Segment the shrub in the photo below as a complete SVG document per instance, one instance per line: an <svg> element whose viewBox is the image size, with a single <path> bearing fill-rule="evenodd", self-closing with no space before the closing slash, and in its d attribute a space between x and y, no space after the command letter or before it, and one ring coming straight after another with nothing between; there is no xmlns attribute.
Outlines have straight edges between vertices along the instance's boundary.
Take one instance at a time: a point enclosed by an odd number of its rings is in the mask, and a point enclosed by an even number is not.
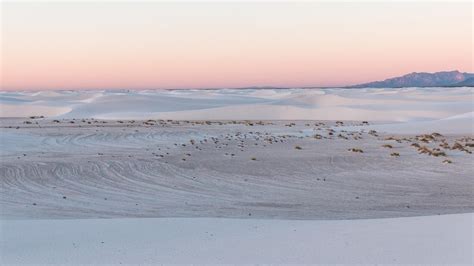
<svg viewBox="0 0 474 266"><path fill-rule="evenodd" d="M446 153L442 151L434 151L430 154L433 156L437 157L442 156L446 156Z"/></svg>

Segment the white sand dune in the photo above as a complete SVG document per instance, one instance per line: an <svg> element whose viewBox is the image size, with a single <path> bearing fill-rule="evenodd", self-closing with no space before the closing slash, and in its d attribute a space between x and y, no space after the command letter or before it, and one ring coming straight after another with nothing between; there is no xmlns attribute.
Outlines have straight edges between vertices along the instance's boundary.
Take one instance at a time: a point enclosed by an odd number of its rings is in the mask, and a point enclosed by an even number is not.
<svg viewBox="0 0 474 266"><path fill-rule="evenodd" d="M72 109L68 107L58 107L43 105L30 105L24 104L20 105L0 104L0 117L21 117L38 116L43 115L41 116L52 117L60 115L65 114L71 111Z"/></svg>
<svg viewBox="0 0 474 266"><path fill-rule="evenodd" d="M473 88L406 88L402 89L302 89L191 90L0 92L0 264L62 264L213 263L425 263L473 264L473 214L472 166L474 111ZM162 121L148 123L146 119L203 120L272 120L259 123L217 121L213 123ZM447 145L441 157L418 153L413 141L434 149ZM433 132L447 134L436 140L422 143L414 135ZM10 118L42 115L50 119ZM344 120L344 127L329 121L314 120ZM351 148L362 148L364 153L350 152ZM455 143L462 143L463 149L453 149ZM399 140L387 140L393 133ZM361 126L361 121L369 121L369 125Z"/></svg>
<svg viewBox="0 0 474 266"><path fill-rule="evenodd" d="M2 253L0 260L1 265L20 264L58 264L63 265L86 264L108 264L205 263L340 263L429 264L456 264L473 265L473 214L452 215L366 220L318 221L237 219L195 218L108 219L62 220L9 220L1 222L0 249Z"/></svg>
<svg viewBox="0 0 474 266"><path fill-rule="evenodd" d="M472 112L474 108L473 96L474 89L467 88L412 88L390 89L251 89L191 90L97 91L83 91L6 92L0 92L0 117L43 115L50 117L69 118L134 119L144 119L235 120L331 120L374 121L418 123L424 127L445 128L434 121ZM467 125L463 124L459 132L453 126L448 132L466 133ZM399 124L395 126L386 126L384 130L398 130ZM407 124L404 128L412 128L412 124ZM473 124L468 118L465 122Z"/></svg>
<svg viewBox="0 0 474 266"><path fill-rule="evenodd" d="M402 123L394 123L377 125L373 125L363 128L366 129L384 132L402 134L420 134L428 132L426 131L437 132L444 134L474 134L474 112L466 113L445 118L426 121L413 121ZM357 130L362 128L361 127L354 127L342 127L338 129L353 130Z"/></svg>

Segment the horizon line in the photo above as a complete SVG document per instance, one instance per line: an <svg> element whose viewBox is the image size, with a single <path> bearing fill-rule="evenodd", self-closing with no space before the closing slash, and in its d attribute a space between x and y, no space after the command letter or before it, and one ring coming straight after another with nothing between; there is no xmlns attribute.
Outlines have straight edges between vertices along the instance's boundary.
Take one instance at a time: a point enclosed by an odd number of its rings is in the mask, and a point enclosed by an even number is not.
<svg viewBox="0 0 474 266"><path fill-rule="evenodd" d="M452 70L444 70L432 72L422 71L413 71L399 76L389 77L384 79L378 80L374 80L361 83L357 84L343 85L339 86L323 86L319 85L303 86L283 86L261 85L256 85L232 87L223 86L221 87L177 87L173 88L159 87L131 88L117 87L95 88L82 88L78 87L74 88L34 88L28 89L4 88L0 88L0 92L17 91L74 91L85 90L89 91L108 90L137 90L135 91L144 90L209 90L232 89L320 89L355 88L353 87L375 82L382 82L391 79L405 76L411 74L419 74L423 73L432 74L448 72L458 72L464 74L474 74L470 72L466 71L461 71L457 69ZM453 87L446 84L446 86L423 86L419 88L436 87ZM412 86L404 86L398 88L409 87L414 87Z"/></svg>

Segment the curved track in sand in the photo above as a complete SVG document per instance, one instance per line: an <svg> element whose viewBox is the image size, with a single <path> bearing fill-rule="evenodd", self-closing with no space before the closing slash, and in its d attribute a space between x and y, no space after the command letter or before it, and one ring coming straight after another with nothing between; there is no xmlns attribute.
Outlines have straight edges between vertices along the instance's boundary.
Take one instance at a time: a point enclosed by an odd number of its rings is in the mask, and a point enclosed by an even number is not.
<svg viewBox="0 0 474 266"><path fill-rule="evenodd" d="M321 130L297 121L295 126L285 126L289 122L272 122L274 125L218 124L166 123L143 127L143 120L134 124L113 122L97 125L77 121L73 124L66 121L56 124L48 120L38 120L38 124L24 125L22 120L2 120L2 153L0 171L1 217L6 218L83 218L138 217L215 217L315 219L345 219L411 216L469 212L474 211L472 183L473 169L472 154L455 150L446 150L447 158L436 157L420 154L406 141L400 142L384 140L384 136L373 136L363 132L361 139L355 140L346 132L341 132L348 140L338 136L338 131L332 137L324 126ZM445 136L448 142L453 143L464 136ZM325 137L320 140L313 139L312 134L302 132L319 133ZM362 148L364 153L348 152L349 148ZM453 164L442 164L445 158L452 160ZM393 152L398 152L400 157L389 156ZM393 149L380 147L389 143ZM438 142L428 144L434 147Z"/></svg>

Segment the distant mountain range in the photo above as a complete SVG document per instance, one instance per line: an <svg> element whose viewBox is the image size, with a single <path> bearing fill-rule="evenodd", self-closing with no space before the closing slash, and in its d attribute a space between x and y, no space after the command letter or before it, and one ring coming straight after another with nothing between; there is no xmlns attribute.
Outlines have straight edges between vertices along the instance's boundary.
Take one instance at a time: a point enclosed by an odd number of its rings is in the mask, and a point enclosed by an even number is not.
<svg viewBox="0 0 474 266"><path fill-rule="evenodd" d="M414 72L400 77L390 78L382 81L378 81L355 85L347 87L354 88L387 88L410 87L459 87L463 86L474 87L474 73L461 72L457 71L447 71L431 73L421 72Z"/></svg>

